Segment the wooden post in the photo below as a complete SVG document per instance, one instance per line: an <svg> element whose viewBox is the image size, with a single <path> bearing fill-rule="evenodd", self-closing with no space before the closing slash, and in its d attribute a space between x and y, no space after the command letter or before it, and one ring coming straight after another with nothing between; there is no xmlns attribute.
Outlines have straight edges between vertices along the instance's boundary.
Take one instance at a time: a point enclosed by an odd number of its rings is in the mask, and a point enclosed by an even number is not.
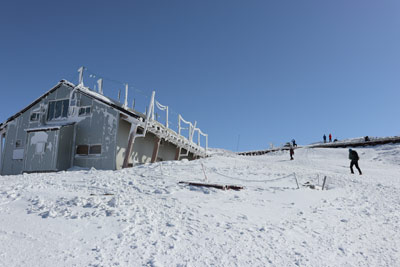
<svg viewBox="0 0 400 267"><path fill-rule="evenodd" d="M325 176L323 180L322 190L324 190L324 189L326 182L327 177Z"/></svg>
<svg viewBox="0 0 400 267"><path fill-rule="evenodd" d="M205 170L203 163L201 163L202 168L205 178L206 183L208 180Z"/></svg>
<svg viewBox="0 0 400 267"><path fill-rule="evenodd" d="M161 140L160 138L156 137L154 145L153 152L151 160L151 164L152 163L156 162L158 154L160 142Z"/></svg>
<svg viewBox="0 0 400 267"><path fill-rule="evenodd" d="M299 189L299 186L297 178L295 173L293 173L297 186L297 189Z"/></svg>
<svg viewBox="0 0 400 267"><path fill-rule="evenodd" d="M175 156L175 160L179 160L180 156L181 149L182 148L178 147L177 146Z"/></svg>

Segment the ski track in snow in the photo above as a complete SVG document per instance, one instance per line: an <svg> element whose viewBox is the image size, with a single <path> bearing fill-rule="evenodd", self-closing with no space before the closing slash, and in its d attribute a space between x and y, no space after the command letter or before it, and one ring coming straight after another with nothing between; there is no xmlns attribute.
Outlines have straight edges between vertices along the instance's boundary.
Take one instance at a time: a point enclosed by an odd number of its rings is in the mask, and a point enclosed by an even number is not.
<svg viewBox="0 0 400 267"><path fill-rule="evenodd" d="M119 171L82 170L47 174L27 174L15 176L0 176L0 266L291 266L400 266L400 220L400 145L387 145L378 147L358 149L363 176L349 174L348 149L313 149L303 148L295 150L295 160L290 162L288 152L279 152L253 157L237 156L227 153L216 154L212 157L195 161L167 162L143 165ZM243 185L245 189L241 191L222 191L217 189L180 185L178 181L205 181L201 163L205 166L208 182L215 183ZM297 189L295 175L301 185L307 181L321 186L323 177L327 176L327 190L314 190L304 187Z"/></svg>

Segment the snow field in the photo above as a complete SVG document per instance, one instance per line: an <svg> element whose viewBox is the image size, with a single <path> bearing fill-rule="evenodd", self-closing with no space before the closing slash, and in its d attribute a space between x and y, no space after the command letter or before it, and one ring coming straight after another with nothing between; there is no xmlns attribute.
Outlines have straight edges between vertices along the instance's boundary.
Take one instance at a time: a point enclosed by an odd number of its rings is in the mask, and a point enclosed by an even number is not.
<svg viewBox="0 0 400 267"><path fill-rule="evenodd" d="M15 176L0 176L0 265L5 266L288 266L399 266L400 226L400 145L386 145L378 147L356 149L359 153L362 176L350 174L347 149L317 149L303 148L295 150L295 160L290 161L288 152L279 152L253 157L237 156L228 152L215 153L212 157L195 161L177 161L148 164L118 171L78 170L66 172L42 174L27 174ZM245 189L241 191L223 191L216 189L178 185L179 181L205 181L202 164L210 183L244 185ZM327 176L327 190L314 190L304 187L297 188L295 175L301 185L306 182L321 185L323 177Z"/></svg>

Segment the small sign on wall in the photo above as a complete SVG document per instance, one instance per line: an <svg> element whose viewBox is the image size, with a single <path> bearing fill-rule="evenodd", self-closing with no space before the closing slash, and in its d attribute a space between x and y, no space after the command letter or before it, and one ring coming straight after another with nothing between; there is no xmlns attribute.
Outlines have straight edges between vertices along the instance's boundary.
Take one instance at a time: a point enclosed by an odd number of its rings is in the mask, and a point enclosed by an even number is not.
<svg viewBox="0 0 400 267"><path fill-rule="evenodd" d="M15 149L13 152L13 160L22 160L24 156L24 149Z"/></svg>

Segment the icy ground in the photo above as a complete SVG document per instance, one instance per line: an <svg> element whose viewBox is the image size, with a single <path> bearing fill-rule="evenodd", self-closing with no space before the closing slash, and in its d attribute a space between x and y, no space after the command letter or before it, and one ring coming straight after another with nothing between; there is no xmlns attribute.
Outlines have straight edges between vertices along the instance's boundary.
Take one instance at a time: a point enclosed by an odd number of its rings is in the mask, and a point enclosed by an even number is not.
<svg viewBox="0 0 400 267"><path fill-rule="evenodd" d="M294 162L289 160L288 151L252 157L236 156L225 152L206 159L189 162L167 162L144 165L120 171L83 170L46 174L28 174L16 176L0 176L0 266L400 266L400 145L387 145L378 147L356 149L361 157L360 166L364 175L350 174L347 149L296 149ZM202 163L209 182L242 185L246 187L243 191L225 191L179 185L179 181L205 181ZM327 176L327 190L321 191L303 187L297 189L295 175L301 185L307 181L321 186L323 177Z"/></svg>

